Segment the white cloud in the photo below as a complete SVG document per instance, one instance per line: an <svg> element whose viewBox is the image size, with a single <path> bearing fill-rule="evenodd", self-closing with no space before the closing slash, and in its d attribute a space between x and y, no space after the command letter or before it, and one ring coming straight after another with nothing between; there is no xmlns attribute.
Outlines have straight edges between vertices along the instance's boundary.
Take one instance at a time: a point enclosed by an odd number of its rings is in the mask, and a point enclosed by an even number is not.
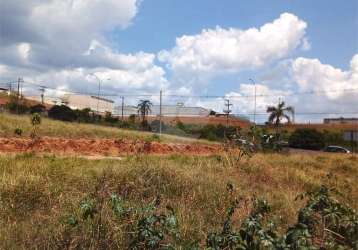
<svg viewBox="0 0 358 250"><path fill-rule="evenodd" d="M304 90L325 91L326 96L331 99L336 99L348 94L342 90L345 89L358 88L358 53L352 59L350 65L350 70L346 71L334 67L330 65L321 63L318 59L312 59L304 58L300 57L293 61L292 66L292 70L293 78L297 83L300 89Z"/></svg>
<svg viewBox="0 0 358 250"><path fill-rule="evenodd" d="M55 88L92 92L97 89L97 79L87 76L91 73L95 73L103 78L111 78L111 81L103 83L104 91L117 93L134 91L149 92L159 91L161 87L165 89L168 85L164 70L155 64L155 54L140 51L132 54L124 54L112 49L106 38L105 34L119 28L123 29L129 26L138 12L139 0L57 0L45 1L41 0L27 1L15 0L11 1L0 0L0 64L4 73L1 77L5 80L12 80L22 75L26 81L40 83Z"/></svg>
<svg viewBox="0 0 358 250"><path fill-rule="evenodd" d="M233 113L238 114L248 114L252 119L255 108L255 97L254 99L255 88L253 84L247 83L242 83L238 90L229 92L222 98L196 100L196 101L190 100L197 105L201 105L212 109L219 112L222 112L224 108L224 102L226 98L233 104L232 109ZM259 114L265 113L267 106L277 105L279 99L279 95L283 97L290 94L292 91L285 90L273 89L268 86L258 83L256 86L256 113ZM284 100L283 98L280 100Z"/></svg>
<svg viewBox="0 0 358 250"><path fill-rule="evenodd" d="M168 67L173 70L177 77L186 77L193 78L203 75L213 75L222 73L235 72L245 69L250 69L259 67L286 56L301 45L308 50L308 43L305 37L305 32L307 24L296 16L289 13L284 13L277 19L270 23L268 23L259 28L251 28L246 30L242 30L234 28L225 29L220 27L213 29L207 29L196 35L187 35L177 38L175 47L169 51L165 50L161 51L158 55L159 60L167 64Z"/></svg>

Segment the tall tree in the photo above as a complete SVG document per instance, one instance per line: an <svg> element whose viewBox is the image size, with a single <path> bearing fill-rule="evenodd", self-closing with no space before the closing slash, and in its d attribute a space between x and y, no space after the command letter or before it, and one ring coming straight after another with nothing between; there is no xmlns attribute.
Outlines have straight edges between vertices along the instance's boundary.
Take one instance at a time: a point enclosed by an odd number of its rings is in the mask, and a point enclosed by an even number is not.
<svg viewBox="0 0 358 250"><path fill-rule="evenodd" d="M285 119L289 122L291 121L290 116L287 114L291 114L292 115L294 111L294 108L290 106L285 107L285 102L281 101L283 102L279 102L278 106L271 106L267 107L267 113L270 113L268 120L269 123L274 125L277 129L281 123L282 120Z"/></svg>
<svg viewBox="0 0 358 250"><path fill-rule="evenodd" d="M151 107L154 105L148 100L140 100L140 101L137 106L138 112L141 115L142 119L142 124L144 124L146 120L146 116L151 112Z"/></svg>

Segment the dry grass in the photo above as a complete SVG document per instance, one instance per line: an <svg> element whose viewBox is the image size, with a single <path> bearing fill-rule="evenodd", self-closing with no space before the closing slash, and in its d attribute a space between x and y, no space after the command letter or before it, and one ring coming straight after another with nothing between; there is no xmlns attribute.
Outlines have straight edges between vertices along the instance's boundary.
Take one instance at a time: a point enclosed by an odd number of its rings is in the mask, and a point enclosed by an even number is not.
<svg viewBox="0 0 358 250"><path fill-rule="evenodd" d="M87 197L98 197L99 191L107 198L113 193L119 194L134 205L142 205L161 195L164 207L167 203L174 208L178 216L183 240L197 240L204 244L207 233L221 227L231 197L226 191L226 183L234 183L236 195L249 198L254 195L265 197L273 206L271 217L278 224L282 230L295 221L297 209L303 203L294 200L297 195L303 192L325 184L335 187L342 192L341 200L358 210L358 187L356 183L358 176L358 162L356 157L341 155L320 155L314 156L292 155L269 155L257 154L253 158L234 163L226 155L208 157L172 156L167 157L145 156L128 157L121 160L91 160L79 158L60 158L53 156L40 157L28 154L15 156L0 156L0 249L25 248L52 249L79 246L86 248L97 248L93 240L91 227L86 225L75 230L70 228L63 222L68 214L79 214L79 202ZM128 235L110 211L104 211L102 221L106 230L102 237L107 247L122 249ZM247 215L249 208L244 206L235 216L236 222ZM326 178L330 172L334 177Z"/></svg>
<svg viewBox="0 0 358 250"><path fill-rule="evenodd" d="M53 120L51 119L43 118L41 126L39 128L38 132L40 136L62 137L67 138L101 138L118 139L122 138L139 139L151 139L154 133L122 129L112 127L88 124L82 124L75 122L72 123ZM0 113L0 137L13 137L15 128L21 128L25 137L30 135L31 130L30 115L25 115L19 116L6 113ZM163 135L161 140L164 142L187 143L197 143L212 144L212 142L170 135Z"/></svg>

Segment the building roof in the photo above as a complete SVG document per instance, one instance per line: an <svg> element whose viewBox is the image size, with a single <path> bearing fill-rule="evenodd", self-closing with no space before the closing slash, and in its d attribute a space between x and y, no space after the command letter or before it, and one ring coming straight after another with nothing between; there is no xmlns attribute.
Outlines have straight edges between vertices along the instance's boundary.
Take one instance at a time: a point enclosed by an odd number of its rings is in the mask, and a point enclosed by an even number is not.
<svg viewBox="0 0 358 250"><path fill-rule="evenodd" d="M94 95L90 96L92 98L107 102L114 103L114 101L112 100L101 97L93 96Z"/></svg>
<svg viewBox="0 0 358 250"><path fill-rule="evenodd" d="M200 107L188 107L181 105L162 105L162 115L165 116L207 116L210 114L210 110ZM124 106L123 109L123 114L125 115L138 114L138 110L136 106ZM151 116L156 116L160 115L160 105L153 105L148 115ZM116 112L116 113L121 114L122 106L118 106L115 108Z"/></svg>
<svg viewBox="0 0 358 250"><path fill-rule="evenodd" d="M349 120L358 120L358 118L354 117L350 118L339 117L341 118L324 118L324 120L331 121L339 121L344 120L342 121Z"/></svg>

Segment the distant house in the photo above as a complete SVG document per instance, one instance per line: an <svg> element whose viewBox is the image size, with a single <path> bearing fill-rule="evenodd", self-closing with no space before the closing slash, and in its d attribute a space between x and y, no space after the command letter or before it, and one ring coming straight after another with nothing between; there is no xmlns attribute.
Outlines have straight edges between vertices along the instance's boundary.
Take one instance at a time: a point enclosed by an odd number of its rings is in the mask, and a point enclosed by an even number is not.
<svg viewBox="0 0 358 250"><path fill-rule="evenodd" d="M11 93L11 92L9 88L1 87L0 88L0 93L5 93L6 95L10 95Z"/></svg>
<svg viewBox="0 0 358 250"><path fill-rule="evenodd" d="M100 113L110 112L113 113L114 109L114 101L105 98L94 96L87 95L67 94L69 95L65 95L62 99L62 103L66 104L68 106L72 109L81 109L88 108L94 111L98 111Z"/></svg>
<svg viewBox="0 0 358 250"><path fill-rule="evenodd" d="M341 117L339 118L325 118L323 121L324 124L358 124L358 118L345 118Z"/></svg>

